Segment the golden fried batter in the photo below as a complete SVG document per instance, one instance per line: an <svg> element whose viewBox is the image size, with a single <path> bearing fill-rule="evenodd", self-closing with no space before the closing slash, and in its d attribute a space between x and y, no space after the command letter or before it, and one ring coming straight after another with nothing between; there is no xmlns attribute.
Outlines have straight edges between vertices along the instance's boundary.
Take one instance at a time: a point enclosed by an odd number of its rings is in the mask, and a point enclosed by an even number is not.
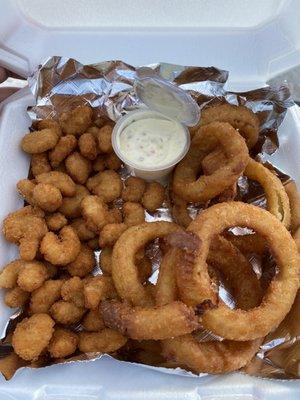
<svg viewBox="0 0 300 400"><path fill-rule="evenodd" d="M97 149L97 142L95 138L92 133L84 133L84 134L80 136L78 143L79 149L82 156L89 160L95 160L97 157L98 150Z"/></svg>
<svg viewBox="0 0 300 400"><path fill-rule="evenodd" d="M45 153L41 153L33 154L31 160L31 171L34 177L43 173L46 173L51 171L51 166L48 159L47 153L43 152Z"/></svg>
<svg viewBox="0 0 300 400"><path fill-rule="evenodd" d="M69 356L75 352L77 348L78 342L78 335L70 330L60 328L56 328L48 346L48 350L52 358L63 358Z"/></svg>
<svg viewBox="0 0 300 400"><path fill-rule="evenodd" d="M78 237L75 231L70 226L66 226L61 229L58 235L57 235L52 232L48 232L43 238L40 246L40 250L46 260L55 265L66 265L75 260L80 252L80 242Z"/></svg>
<svg viewBox="0 0 300 400"><path fill-rule="evenodd" d="M33 195L32 193L34 204L36 205L45 211L49 212L53 212L57 210L62 204L62 195L59 189L53 185L44 183L40 183L35 186L33 190Z"/></svg>
<svg viewBox="0 0 300 400"><path fill-rule="evenodd" d="M59 119L60 124L64 133L73 135L78 136L87 131L87 130L92 123L92 117L93 113L91 107L87 106L79 106L67 112L62 113Z"/></svg>
<svg viewBox="0 0 300 400"><path fill-rule="evenodd" d="M46 281L45 280L44 284L33 292L32 291L29 310L29 314L43 313L47 313L54 302L55 302L60 298L61 294L61 288L64 282L63 280L52 280L50 279Z"/></svg>
<svg viewBox="0 0 300 400"><path fill-rule="evenodd" d="M81 244L80 250L78 255L75 260L67 265L66 268L70 275L73 276L83 277L90 273L95 267L96 265L96 261L95 256L93 250L88 247L87 245Z"/></svg>
<svg viewBox="0 0 300 400"><path fill-rule="evenodd" d="M15 288L8 290L6 294L5 293L4 301L7 306L12 308L16 308L23 307L29 298L30 294L19 287L15 287Z"/></svg>
<svg viewBox="0 0 300 400"><path fill-rule="evenodd" d="M46 314L35 314L29 318L25 318L19 323L17 325L12 337L12 345L15 351L19 356L25 360L36 360L46 347L48 344L53 334L54 330L54 322L50 316Z"/></svg>
<svg viewBox="0 0 300 400"><path fill-rule="evenodd" d="M61 289L61 296L63 300L72 302L78 307L84 307L84 299L83 290L84 284L82 280L78 277L73 277L65 281Z"/></svg>
<svg viewBox="0 0 300 400"><path fill-rule="evenodd" d="M53 317L55 321L59 323L64 325L68 325L76 323L81 319L85 311L83 307L78 307L72 302L61 300L56 302L51 306L50 311L51 316Z"/></svg>
<svg viewBox="0 0 300 400"><path fill-rule="evenodd" d="M117 331L110 329L104 329L99 332L79 332L79 350L85 353L92 352L110 353L115 351L122 347L126 343L127 339Z"/></svg>
<svg viewBox="0 0 300 400"><path fill-rule="evenodd" d="M18 275L17 283L20 288L27 292L31 292L43 285L43 284L49 276L46 266L42 263L37 261L32 261L30 262L25 262Z"/></svg>
<svg viewBox="0 0 300 400"><path fill-rule="evenodd" d="M144 208L138 203L131 202L127 202L123 204L123 210L124 222L128 227L131 226L138 225L144 222L145 221L145 217Z"/></svg>
<svg viewBox="0 0 300 400"><path fill-rule="evenodd" d="M52 167L58 167L63 160L70 154L74 151L77 145L77 139L72 135L67 135L62 137L61 137L56 145L49 153L49 159Z"/></svg>
<svg viewBox="0 0 300 400"><path fill-rule="evenodd" d="M68 222L66 218L62 213L58 212L55 213L51 214L50 214L45 217L46 223L48 227L49 230L53 231L57 231L63 228Z"/></svg>
<svg viewBox="0 0 300 400"><path fill-rule="evenodd" d="M55 130L46 128L48 129L43 129L39 131L30 132L24 136L21 142L21 146L24 152L32 154L36 154L44 152L53 148L56 144L59 138Z"/></svg>
<svg viewBox="0 0 300 400"><path fill-rule="evenodd" d="M125 230L128 228L126 224L122 223L111 223L113 224L109 224L105 225L103 229L101 230L99 240L99 244L100 248L107 247L112 247L116 242Z"/></svg>
<svg viewBox="0 0 300 400"><path fill-rule="evenodd" d="M76 187L74 181L66 174L62 172L58 171L52 171L50 172L41 174L36 177L37 182L40 183L50 184L54 186L61 191L62 195L65 196L74 196L76 191Z"/></svg>
<svg viewBox="0 0 300 400"><path fill-rule="evenodd" d="M72 178L74 181L80 184L84 184L88 178L92 170L92 166L90 161L79 153L78 152L74 152L68 156L65 161L65 165L68 173Z"/></svg>
<svg viewBox="0 0 300 400"><path fill-rule="evenodd" d="M146 189L146 182L142 179L137 177L131 176L125 180L125 186L122 192L122 196L121 196L124 201L136 202L140 202L144 193Z"/></svg>
<svg viewBox="0 0 300 400"><path fill-rule="evenodd" d="M106 125L101 128L100 129L97 136L98 142L98 146L101 152L106 153L110 153L113 151L111 139L112 133L112 128L110 125Z"/></svg>
<svg viewBox="0 0 300 400"><path fill-rule="evenodd" d="M87 190L85 186L80 185L76 185L75 190L75 195L71 197L64 197L62 203L61 207L59 209L60 212L68 218L76 218L81 216L81 202L85 197L90 195L89 191Z"/></svg>
<svg viewBox="0 0 300 400"><path fill-rule="evenodd" d="M142 198L142 203L145 208L150 212L154 212L163 204L165 197L165 190L163 186L157 182L150 182L152 183L148 183L145 191Z"/></svg>

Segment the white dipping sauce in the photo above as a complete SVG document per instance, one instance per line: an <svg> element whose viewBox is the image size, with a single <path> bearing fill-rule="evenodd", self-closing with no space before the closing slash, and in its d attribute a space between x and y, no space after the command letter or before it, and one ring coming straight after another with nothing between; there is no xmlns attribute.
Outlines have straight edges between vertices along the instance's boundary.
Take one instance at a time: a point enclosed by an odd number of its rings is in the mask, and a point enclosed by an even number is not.
<svg viewBox="0 0 300 400"><path fill-rule="evenodd" d="M136 164L141 167L158 167L166 165L170 163L180 156L186 144L186 135L183 127L178 123L171 120L160 118L150 118L139 119L133 122L123 129L119 137L119 145L120 150L128 160Z"/></svg>

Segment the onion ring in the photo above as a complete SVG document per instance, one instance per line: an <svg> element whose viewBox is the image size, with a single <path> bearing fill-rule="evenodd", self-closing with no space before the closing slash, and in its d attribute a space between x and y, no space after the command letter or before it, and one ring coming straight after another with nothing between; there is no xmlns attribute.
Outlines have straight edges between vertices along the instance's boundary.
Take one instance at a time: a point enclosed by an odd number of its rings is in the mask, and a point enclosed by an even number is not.
<svg viewBox="0 0 300 400"><path fill-rule="evenodd" d="M177 166L174 172L173 181L173 189L176 194L187 201L200 202L205 202L217 196L234 183L244 170L249 160L248 150L244 140L241 136L230 124L215 122L208 125L201 127L193 139L191 143L190 149L185 157ZM197 175L201 168L201 162L205 156L214 150L220 145L227 156L228 162L212 174L208 176L204 175L197 179Z"/></svg>
<svg viewBox="0 0 300 400"><path fill-rule="evenodd" d="M114 246L112 257L112 275L115 286L118 293L121 298L136 306L149 306L153 305L153 300L150 295L150 294L140 281L137 269L135 255L139 249L145 246L148 242L153 240L156 238L161 238L172 232L181 229L176 224L164 221L158 221L160 222L145 223L128 228L120 237Z"/></svg>
<svg viewBox="0 0 300 400"><path fill-rule="evenodd" d="M101 313L106 326L119 331L124 335L136 340L147 340L151 339L158 340L179 336L193 331L199 327L196 316L192 308L187 307L185 304L179 301L174 301L168 304L157 307L132 307L125 303L114 301L108 301L106 300L101 302Z"/></svg>
<svg viewBox="0 0 300 400"><path fill-rule="evenodd" d="M289 199L291 214L291 225L290 227L292 232L296 231L300 225L300 195L297 189L295 182L291 181L293 182L290 182L285 185L285 189Z"/></svg>
<svg viewBox="0 0 300 400"><path fill-rule="evenodd" d="M290 234L277 218L268 212L255 206L238 202L216 204L206 210L191 223L188 230L197 235L200 245L193 262L185 257L177 266L177 282L179 289L180 297L187 305L196 307L208 299L215 303L215 296L211 286L206 284L210 280L207 270L206 260L208 256L209 248L214 236L222 233L224 229L234 226L240 226L252 228L266 238L280 271L270 284L259 307L246 311L229 309L226 305L221 304L217 307L206 311L202 317L203 326L218 335L227 339L245 341L264 336L278 326L290 309L292 305L299 287L299 275L300 257L295 243Z"/></svg>
<svg viewBox="0 0 300 400"><path fill-rule="evenodd" d="M169 360L173 360L178 364L198 372L216 373L233 371L242 367L250 361L257 351L262 339L244 342L226 341L199 342L191 333L183 336L162 341L163 355ZM245 309L259 304L261 297L261 290L257 279L252 270L251 266L248 262L240 263L240 260L244 257L234 248L234 254L237 258L228 260L226 256L228 253L228 242L223 239L221 246L224 242L223 250L227 250L223 257L220 257L216 266L223 272L225 276L231 283L236 296L237 305ZM176 250L173 249L165 254L162 261L162 266L165 266L160 271L159 279L157 284L156 301L162 304L165 304L175 300L177 296L175 280ZM178 235L180 240L180 232L173 235Z"/></svg>
<svg viewBox="0 0 300 400"><path fill-rule="evenodd" d="M256 143L258 139L259 131L259 120L255 113L254 113L248 108L244 106L237 106L229 104L223 104L216 106L208 107L203 110L201 114L200 126L206 125L212 122L217 121L222 122L226 122L230 124L236 129L240 132L240 134L244 137L249 148L252 148Z"/></svg>
<svg viewBox="0 0 300 400"><path fill-rule="evenodd" d="M243 174L250 179L259 182L263 188L266 196L267 206L268 211L274 215L288 228L290 227L291 217L289 199L283 185L278 177L262 164L252 159L251 158Z"/></svg>

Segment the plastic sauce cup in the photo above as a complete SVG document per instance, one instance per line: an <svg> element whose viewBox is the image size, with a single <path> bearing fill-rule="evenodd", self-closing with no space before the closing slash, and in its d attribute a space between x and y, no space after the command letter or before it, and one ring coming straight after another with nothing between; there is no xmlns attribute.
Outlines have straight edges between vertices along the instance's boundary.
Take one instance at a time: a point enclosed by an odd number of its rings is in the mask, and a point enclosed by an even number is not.
<svg viewBox="0 0 300 400"><path fill-rule="evenodd" d="M130 112L118 120L113 130L112 137L112 145L114 150L117 155L123 162L125 164L132 174L148 181L159 181L163 183L165 182L167 177L174 167L186 154L190 145L190 134L186 126L158 112L147 109L142 110L137 110ZM178 125L184 134L186 140L180 153L177 157L165 164L157 166L145 167L131 161L123 154L120 148L120 136L125 128L127 127L135 121L150 118L148 117L169 120Z"/></svg>

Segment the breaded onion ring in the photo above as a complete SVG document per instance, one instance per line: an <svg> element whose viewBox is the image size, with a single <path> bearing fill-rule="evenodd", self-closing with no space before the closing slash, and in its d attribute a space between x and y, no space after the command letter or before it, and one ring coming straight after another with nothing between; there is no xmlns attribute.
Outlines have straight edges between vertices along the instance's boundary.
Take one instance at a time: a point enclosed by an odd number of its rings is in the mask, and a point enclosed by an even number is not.
<svg viewBox="0 0 300 400"><path fill-rule="evenodd" d="M290 225L291 217L289 199L284 187L279 178L267 168L262 164L252 159L250 159L248 164L243 174L250 179L259 182L263 188L266 196L267 203L267 207L268 211L275 215L288 229Z"/></svg>
<svg viewBox="0 0 300 400"><path fill-rule="evenodd" d="M157 340L170 338L192 332L198 327L197 318L192 309L181 302L177 301L157 307L132 307L125 303L121 303L116 301L106 301L102 301L101 308L102 315L106 326L116 329L124 335L137 340L144 340L153 339Z"/></svg>
<svg viewBox="0 0 300 400"><path fill-rule="evenodd" d="M163 354L168 360L193 370L198 373L201 372L213 373L228 372L238 369L247 364L257 351L261 341L260 339L245 342L223 341L199 342L191 333L183 336L162 341ZM215 265L224 275L230 282L236 298L237 305L244 309L258 305L261 298L261 290L259 283L248 262L240 263L243 257L237 250L228 259L228 243L224 238L218 248L224 252L222 257L215 261ZM176 251L169 250L164 256L162 261L156 293L156 302L163 304L174 300L177 296L177 291L175 279ZM249 292L249 288L253 289ZM223 245L222 249L219 247Z"/></svg>
<svg viewBox="0 0 300 400"><path fill-rule="evenodd" d="M175 224L164 221L158 221L160 222L145 223L131 227L123 233L114 246L112 257L112 276L118 293L121 298L130 302L136 306L148 306L153 304L153 301L149 293L140 281L137 269L135 257L137 251L148 243L156 238L160 238L170 233L181 229Z"/></svg>
<svg viewBox="0 0 300 400"><path fill-rule="evenodd" d="M208 125L201 127L191 142L190 150L185 157L177 166L174 172L173 181L173 189L176 194L187 201L200 202L205 202L217 196L234 183L244 170L249 160L248 150L244 140L234 128L227 123L214 122ZM221 146L228 159L226 165L222 166L211 175L203 175L198 178L197 177L201 169L201 162L203 158L214 150L217 146Z"/></svg>
<svg viewBox="0 0 300 400"><path fill-rule="evenodd" d="M292 305L299 287L299 273L300 257L295 243L290 234L277 218L268 212L255 206L238 202L230 202L215 205L206 210L193 221L187 230L197 235L199 247L194 256L194 260L184 257L177 265L177 283L179 287L180 297L187 305L197 307L207 300L217 303L211 286L206 263L210 246L214 236L222 233L224 229L234 226L248 227L253 229L266 238L276 262L280 270L267 289L260 306L247 311L229 309L226 305L222 304L215 308L207 310L202 317L203 326L218 335L227 339L236 340L252 340L266 335L273 329L278 326L290 309Z"/></svg>
<svg viewBox="0 0 300 400"><path fill-rule="evenodd" d="M256 143L258 139L259 129L259 120L255 113L253 113L250 109L246 107L241 105L237 106L229 104L224 104L216 106L209 107L202 110L201 115L200 126L206 125L212 122L216 121L223 122L227 122L240 132L240 133L244 138L249 148L252 148Z"/></svg>

